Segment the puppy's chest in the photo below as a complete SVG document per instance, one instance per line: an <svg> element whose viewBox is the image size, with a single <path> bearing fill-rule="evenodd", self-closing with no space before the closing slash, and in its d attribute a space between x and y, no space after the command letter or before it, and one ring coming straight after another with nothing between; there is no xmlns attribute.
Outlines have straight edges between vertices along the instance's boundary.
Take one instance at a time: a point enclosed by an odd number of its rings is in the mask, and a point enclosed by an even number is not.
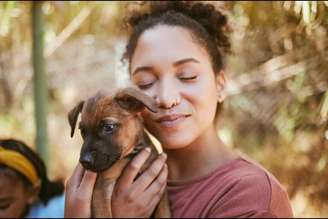
<svg viewBox="0 0 328 219"><path fill-rule="evenodd" d="M116 163L110 168L109 169L102 172L98 175L95 187L94 191L95 190L102 190L106 191L110 187L112 187L110 185L114 184L122 173L124 168L128 164L131 159L127 158L121 160ZM158 152L156 150L152 150L152 153L141 168L136 178L138 178L150 165L156 158L158 156Z"/></svg>
<svg viewBox="0 0 328 219"><path fill-rule="evenodd" d="M94 218L103 217L112 217L111 207L110 209L108 206L111 206L111 201L115 185L117 180L122 173L123 170L130 160L129 157L125 159L121 160L116 163L110 168L98 174L92 197L92 214ZM142 167L138 175L148 168L149 166L157 156L158 153L155 148L145 163Z"/></svg>

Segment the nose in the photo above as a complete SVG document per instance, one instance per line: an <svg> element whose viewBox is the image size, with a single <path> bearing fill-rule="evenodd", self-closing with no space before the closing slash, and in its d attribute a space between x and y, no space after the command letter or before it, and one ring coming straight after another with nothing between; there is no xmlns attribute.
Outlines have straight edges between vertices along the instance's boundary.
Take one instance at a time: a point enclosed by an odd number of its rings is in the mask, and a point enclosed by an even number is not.
<svg viewBox="0 0 328 219"><path fill-rule="evenodd" d="M174 79L163 79L160 83L157 94L155 97L156 102L160 108L169 109L179 104L181 99L180 97L179 90L179 89L175 83Z"/></svg>
<svg viewBox="0 0 328 219"><path fill-rule="evenodd" d="M87 169L91 169L94 165L95 158L94 157L92 152L87 152L83 154L82 154L80 158L80 162L84 168L85 167Z"/></svg>

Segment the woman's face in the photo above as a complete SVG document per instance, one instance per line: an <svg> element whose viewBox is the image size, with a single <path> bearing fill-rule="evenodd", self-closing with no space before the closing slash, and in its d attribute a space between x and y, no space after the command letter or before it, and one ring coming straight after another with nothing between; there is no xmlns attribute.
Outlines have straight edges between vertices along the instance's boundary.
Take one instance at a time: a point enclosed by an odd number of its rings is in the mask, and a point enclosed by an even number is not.
<svg viewBox="0 0 328 219"><path fill-rule="evenodd" d="M24 183L18 177L13 174L11 174L0 172L0 218L14 218L23 217L27 206L36 198L31 192L26 190Z"/></svg>
<svg viewBox="0 0 328 219"><path fill-rule="evenodd" d="M189 145L211 128L213 128L213 123L216 110L218 93L221 92L222 85L218 84L212 65L208 54L204 48L195 40L187 29L180 27L160 25L145 31L140 37L130 63L131 76L133 83L137 86L145 93L155 99L160 109L159 113L155 114L145 110L142 114L144 118L146 127L162 144L167 149L177 149Z"/></svg>

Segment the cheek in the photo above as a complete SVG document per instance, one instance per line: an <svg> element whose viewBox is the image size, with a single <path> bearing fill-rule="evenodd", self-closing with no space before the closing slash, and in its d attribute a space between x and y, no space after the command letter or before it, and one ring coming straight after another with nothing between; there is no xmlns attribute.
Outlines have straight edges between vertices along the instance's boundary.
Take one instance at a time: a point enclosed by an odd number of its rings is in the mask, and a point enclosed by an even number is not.
<svg viewBox="0 0 328 219"><path fill-rule="evenodd" d="M214 117L216 109L217 103L217 96L216 87L214 82L210 80L211 78L202 77L198 82L191 86L187 87L186 88L184 92L182 93L184 101L185 100L192 107L195 112L196 116L196 118L194 119L201 120L197 122L203 122L207 120L210 120L207 122L211 122Z"/></svg>
<svg viewBox="0 0 328 219"><path fill-rule="evenodd" d="M23 214L28 205L27 198L25 198L24 194L20 194L20 196L15 198L15 202L11 203L10 207L5 210L0 210L0 218L18 218L24 216Z"/></svg>
<svg viewBox="0 0 328 219"><path fill-rule="evenodd" d="M28 204L28 196L26 190L22 181L15 176L4 174L0 174L0 197L8 197L12 198L13 202L11 202L8 208L4 209L0 209L0 218L16 218L24 216L26 216L21 214L23 214Z"/></svg>
<svg viewBox="0 0 328 219"><path fill-rule="evenodd" d="M23 200L17 200L19 201L15 201L15 203L12 203L10 207L2 216L5 216L9 218L16 218L24 216L23 214L27 206L27 201Z"/></svg>
<svg viewBox="0 0 328 219"><path fill-rule="evenodd" d="M181 95L182 101L179 106L179 110L188 112L192 112L192 118L191 116L185 124L179 129L174 132L169 133L160 129L160 128L152 119L152 114L146 110L142 113L145 123L146 127L167 149L172 148L180 148L191 143L205 131L209 126L213 125L217 104L217 92L214 80L214 77L210 77L204 75L200 80L195 83L180 83L178 87L179 89L179 94Z"/></svg>

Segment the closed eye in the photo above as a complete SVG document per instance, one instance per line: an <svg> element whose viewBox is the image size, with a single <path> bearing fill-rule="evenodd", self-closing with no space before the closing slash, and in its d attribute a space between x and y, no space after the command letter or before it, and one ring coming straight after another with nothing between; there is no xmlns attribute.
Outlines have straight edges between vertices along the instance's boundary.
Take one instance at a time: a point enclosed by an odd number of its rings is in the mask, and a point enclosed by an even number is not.
<svg viewBox="0 0 328 219"><path fill-rule="evenodd" d="M4 210L8 209L11 205L12 202L3 202L5 203L1 203L0 206L0 210Z"/></svg>
<svg viewBox="0 0 328 219"><path fill-rule="evenodd" d="M180 80L187 81L191 81L196 79L197 78L197 74L196 76L186 77L180 77L179 76Z"/></svg>
<svg viewBox="0 0 328 219"><path fill-rule="evenodd" d="M151 87L154 83L152 82L150 83L144 84L140 84L137 86L141 89L147 89Z"/></svg>
<svg viewBox="0 0 328 219"><path fill-rule="evenodd" d="M5 210L9 208L10 206L10 204L6 204L8 205L0 206L0 210Z"/></svg>

